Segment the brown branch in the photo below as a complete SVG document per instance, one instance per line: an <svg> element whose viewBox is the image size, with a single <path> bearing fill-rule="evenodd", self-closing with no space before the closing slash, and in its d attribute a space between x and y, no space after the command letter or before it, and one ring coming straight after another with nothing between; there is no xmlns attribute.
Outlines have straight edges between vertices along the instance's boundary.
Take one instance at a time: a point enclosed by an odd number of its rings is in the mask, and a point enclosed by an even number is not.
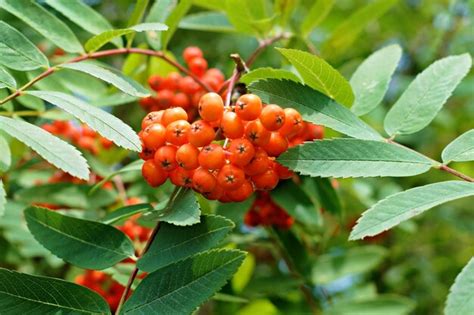
<svg viewBox="0 0 474 315"><path fill-rule="evenodd" d="M236 83L239 79L240 78L242 73L248 71L248 67L238 54L231 54L230 56L232 60L236 63L236 66L230 79L227 90L225 102L225 107L229 107L231 103L232 93Z"/></svg>
<svg viewBox="0 0 474 315"><path fill-rule="evenodd" d="M439 169L446 172L458 177L466 181L470 182L474 182L474 178L472 178L469 176L451 168L446 165L442 164L444 165L439 166L438 170Z"/></svg>
<svg viewBox="0 0 474 315"><path fill-rule="evenodd" d="M1 105L19 96L27 89L39 81L55 72L62 66L67 64L80 62L86 60L124 54L132 54L134 53L156 57L161 59L173 66L183 73L190 77L204 89L209 92L213 90L193 73L177 62L167 57L163 52L137 48L120 48L118 49L114 49L101 51L88 54L77 57L58 65L49 68L39 75L2 100L0 102Z"/></svg>

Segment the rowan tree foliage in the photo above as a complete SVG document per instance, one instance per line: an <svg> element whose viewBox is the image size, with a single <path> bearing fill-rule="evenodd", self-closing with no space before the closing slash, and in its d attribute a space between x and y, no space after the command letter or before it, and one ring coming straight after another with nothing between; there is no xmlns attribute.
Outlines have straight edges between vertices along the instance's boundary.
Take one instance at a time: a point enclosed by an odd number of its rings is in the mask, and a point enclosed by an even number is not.
<svg viewBox="0 0 474 315"><path fill-rule="evenodd" d="M474 151L472 49L472 6L466 1L375 0L371 1L299 0L101 0L0 0L0 314L433 314L462 315L474 312L474 261L472 257L472 209Z"/></svg>

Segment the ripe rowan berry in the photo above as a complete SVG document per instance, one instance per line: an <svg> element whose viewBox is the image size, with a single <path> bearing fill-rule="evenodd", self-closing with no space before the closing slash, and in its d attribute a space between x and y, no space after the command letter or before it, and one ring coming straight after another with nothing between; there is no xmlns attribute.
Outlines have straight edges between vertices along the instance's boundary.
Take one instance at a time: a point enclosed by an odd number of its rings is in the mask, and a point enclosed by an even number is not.
<svg viewBox="0 0 474 315"><path fill-rule="evenodd" d="M189 143L186 143L179 147L176 152L176 161L180 167L181 167L187 170L191 170L196 169L199 165L198 157L199 155L199 150L193 145Z"/></svg>
<svg viewBox="0 0 474 315"><path fill-rule="evenodd" d="M210 92L203 95L200 100L198 106L199 113L202 119L209 122L217 121L221 119L223 115L224 109L224 104L222 98L218 94L213 92Z"/></svg>
<svg viewBox="0 0 474 315"><path fill-rule="evenodd" d="M155 96L156 103L159 109L166 109L170 107L172 103L172 99L174 95L174 92L170 90L166 89L164 89L162 90L157 92L156 97Z"/></svg>
<svg viewBox="0 0 474 315"><path fill-rule="evenodd" d="M197 58L203 57L203 53L201 49L195 46L189 46L191 47L187 47L183 52L183 58L188 65L189 63L192 59Z"/></svg>
<svg viewBox="0 0 474 315"><path fill-rule="evenodd" d="M192 95L200 91L201 90L201 86L197 83L195 82L193 78L189 77L185 77L181 79L179 83L179 89L183 92L189 95Z"/></svg>
<svg viewBox="0 0 474 315"><path fill-rule="evenodd" d="M245 179L245 175L242 169L236 166L231 164L227 164L222 167L217 176L217 183L226 191L233 190L238 188L244 183Z"/></svg>
<svg viewBox="0 0 474 315"><path fill-rule="evenodd" d="M187 121L188 120L188 116L186 112L183 108L177 107L173 107L175 108L170 108L165 110L163 113L161 120L162 124L166 127L167 126L174 121L183 120Z"/></svg>
<svg viewBox="0 0 474 315"><path fill-rule="evenodd" d="M274 131L277 130L283 126L285 122L285 112L280 106L272 104L268 104L270 105L267 105L263 108L260 116L260 120L265 128L270 131Z"/></svg>
<svg viewBox="0 0 474 315"><path fill-rule="evenodd" d="M249 140L245 139L236 139L232 140L228 149L229 153L230 153L229 160L232 164L242 167L248 164L252 159L255 155L255 148Z"/></svg>
<svg viewBox="0 0 474 315"><path fill-rule="evenodd" d="M261 148L257 148L254 156L250 162L250 163L245 166L244 169L245 174L249 176L253 176L264 173L264 172L270 167L271 163L265 150Z"/></svg>
<svg viewBox="0 0 474 315"><path fill-rule="evenodd" d="M258 175L252 176L252 180L257 190L271 190L275 188L279 181L279 178L276 172L271 168L269 168L263 173Z"/></svg>
<svg viewBox="0 0 474 315"><path fill-rule="evenodd" d="M162 110L158 111L154 111L150 112L143 118L141 126L143 130L150 125L156 123L161 123L161 119L163 115L164 111Z"/></svg>
<svg viewBox="0 0 474 315"><path fill-rule="evenodd" d="M158 166L159 166L164 170L168 172L173 170L178 167L176 160L176 156L177 148L174 146L170 145L166 145L161 147L157 150L156 151L154 155L154 163Z"/></svg>
<svg viewBox="0 0 474 315"><path fill-rule="evenodd" d="M214 140L215 136L215 132L213 128L206 122L202 120L198 120L193 123L188 134L188 141L197 147L205 146L209 144Z"/></svg>
<svg viewBox="0 0 474 315"><path fill-rule="evenodd" d="M290 137L301 132L304 127L303 120L301 115L299 112L292 108L286 108L284 109L285 115L285 122L282 127L278 130L279 133L286 137Z"/></svg>
<svg viewBox="0 0 474 315"><path fill-rule="evenodd" d="M191 103L189 97L184 93L181 92L174 94L171 100L171 106L179 108L188 109L191 105Z"/></svg>
<svg viewBox="0 0 474 315"><path fill-rule="evenodd" d="M262 110L262 104L261 100L257 95L251 94L245 94L240 96L237 101L235 107L235 112L241 119L246 120L253 120L257 119L260 115Z"/></svg>
<svg viewBox="0 0 474 315"><path fill-rule="evenodd" d="M142 150L139 154L139 156L141 159L147 161L145 160L153 159L155 152L156 151L147 148L143 146Z"/></svg>
<svg viewBox="0 0 474 315"><path fill-rule="evenodd" d="M181 186L190 188L192 185L192 180L194 171L192 170L186 170L180 167L178 167L171 171L169 175L170 180L173 184L177 186Z"/></svg>
<svg viewBox="0 0 474 315"><path fill-rule="evenodd" d="M223 73L219 69L215 68L211 68L206 72L206 76L213 77L217 79L219 83L223 83L225 79L225 77Z"/></svg>
<svg viewBox="0 0 474 315"><path fill-rule="evenodd" d="M236 189L227 191L226 193L229 198L234 202L241 202L245 200L250 197L250 195L255 191L251 182L245 179L241 186Z"/></svg>
<svg viewBox="0 0 474 315"><path fill-rule="evenodd" d="M206 169L219 169L224 166L225 162L225 153L222 147L216 144L210 144L204 147L203 147L198 157L199 162L200 166Z"/></svg>
<svg viewBox="0 0 474 315"><path fill-rule="evenodd" d="M147 111L150 110L155 107L156 103L156 102L153 96L149 96L147 97L141 98L139 101L139 103L143 109Z"/></svg>
<svg viewBox="0 0 474 315"><path fill-rule="evenodd" d="M237 114L231 111L226 111L223 115L220 125L222 129L222 131L225 137L231 139L241 138L244 134L245 127L243 122L237 115Z"/></svg>
<svg viewBox="0 0 474 315"><path fill-rule="evenodd" d="M148 83L151 89L158 91L160 87L161 81L162 83L162 79L160 76L156 75L151 75L148 79Z"/></svg>
<svg viewBox="0 0 474 315"><path fill-rule="evenodd" d="M207 61L204 58L200 57L194 57L196 58L192 58L188 63L188 66L191 72L195 74L200 77L204 75L207 69L208 65Z"/></svg>
<svg viewBox="0 0 474 315"><path fill-rule="evenodd" d="M203 193L204 196L209 200L217 200L221 198L225 193L224 189L218 185L217 186L217 181L216 184L213 190L212 191Z"/></svg>
<svg viewBox="0 0 474 315"><path fill-rule="evenodd" d="M216 179L208 170L201 167L195 170L193 176L192 181L193 181L192 185L195 190L201 193L209 193L213 191L216 185Z"/></svg>
<svg viewBox="0 0 474 315"><path fill-rule="evenodd" d="M155 164L153 160L146 160L142 167L142 174L143 176L150 186L155 187L159 186L165 182L168 176L167 172L160 167Z"/></svg>
<svg viewBox="0 0 474 315"><path fill-rule="evenodd" d="M256 120L248 122L245 128L245 137L253 144L259 146L263 146L267 144L269 142L271 134L263 125L260 120Z"/></svg>
<svg viewBox="0 0 474 315"><path fill-rule="evenodd" d="M187 143L188 141L188 136L191 126L186 120L178 120L169 124L166 128L166 133L165 137L167 142L177 145L181 145Z"/></svg>
<svg viewBox="0 0 474 315"><path fill-rule="evenodd" d="M291 170L277 162L274 162L273 167L280 179L287 179L292 178L294 174Z"/></svg>
<svg viewBox="0 0 474 315"><path fill-rule="evenodd" d="M182 78L180 74L177 72L173 72L169 74L168 75L168 76L163 78L160 87L160 89L164 89L175 90L179 87L179 83Z"/></svg>
<svg viewBox="0 0 474 315"><path fill-rule="evenodd" d="M143 143L146 148L152 150L156 150L160 147L164 145L165 141L166 130L164 126L159 123L155 123L150 125L143 131L142 138Z"/></svg>
<svg viewBox="0 0 474 315"><path fill-rule="evenodd" d="M269 156L273 157L277 157L288 149L288 140L282 135L278 132L272 132L270 138L269 142L265 145L264 144L263 148L267 153Z"/></svg>

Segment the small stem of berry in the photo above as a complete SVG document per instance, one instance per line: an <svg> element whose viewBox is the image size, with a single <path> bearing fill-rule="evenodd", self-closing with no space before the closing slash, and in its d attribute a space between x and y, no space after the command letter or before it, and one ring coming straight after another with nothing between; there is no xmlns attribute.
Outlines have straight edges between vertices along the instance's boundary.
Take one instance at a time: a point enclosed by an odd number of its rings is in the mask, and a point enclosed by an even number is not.
<svg viewBox="0 0 474 315"><path fill-rule="evenodd" d="M240 78L242 73L244 72L248 72L248 67L238 54L231 54L230 56L232 60L236 63L236 66L230 79L227 91L225 102L225 106L226 108L230 107L231 103L232 96L233 90L236 84Z"/></svg>

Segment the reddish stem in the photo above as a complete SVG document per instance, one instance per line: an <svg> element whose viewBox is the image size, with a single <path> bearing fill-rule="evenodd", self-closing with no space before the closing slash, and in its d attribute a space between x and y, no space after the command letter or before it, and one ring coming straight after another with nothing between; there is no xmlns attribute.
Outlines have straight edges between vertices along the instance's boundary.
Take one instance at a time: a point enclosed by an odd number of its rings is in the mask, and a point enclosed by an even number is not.
<svg viewBox="0 0 474 315"><path fill-rule="evenodd" d="M455 170L445 165L441 165L439 168L439 169L449 173L462 179L469 182L474 182L474 179L470 177L469 176Z"/></svg>

